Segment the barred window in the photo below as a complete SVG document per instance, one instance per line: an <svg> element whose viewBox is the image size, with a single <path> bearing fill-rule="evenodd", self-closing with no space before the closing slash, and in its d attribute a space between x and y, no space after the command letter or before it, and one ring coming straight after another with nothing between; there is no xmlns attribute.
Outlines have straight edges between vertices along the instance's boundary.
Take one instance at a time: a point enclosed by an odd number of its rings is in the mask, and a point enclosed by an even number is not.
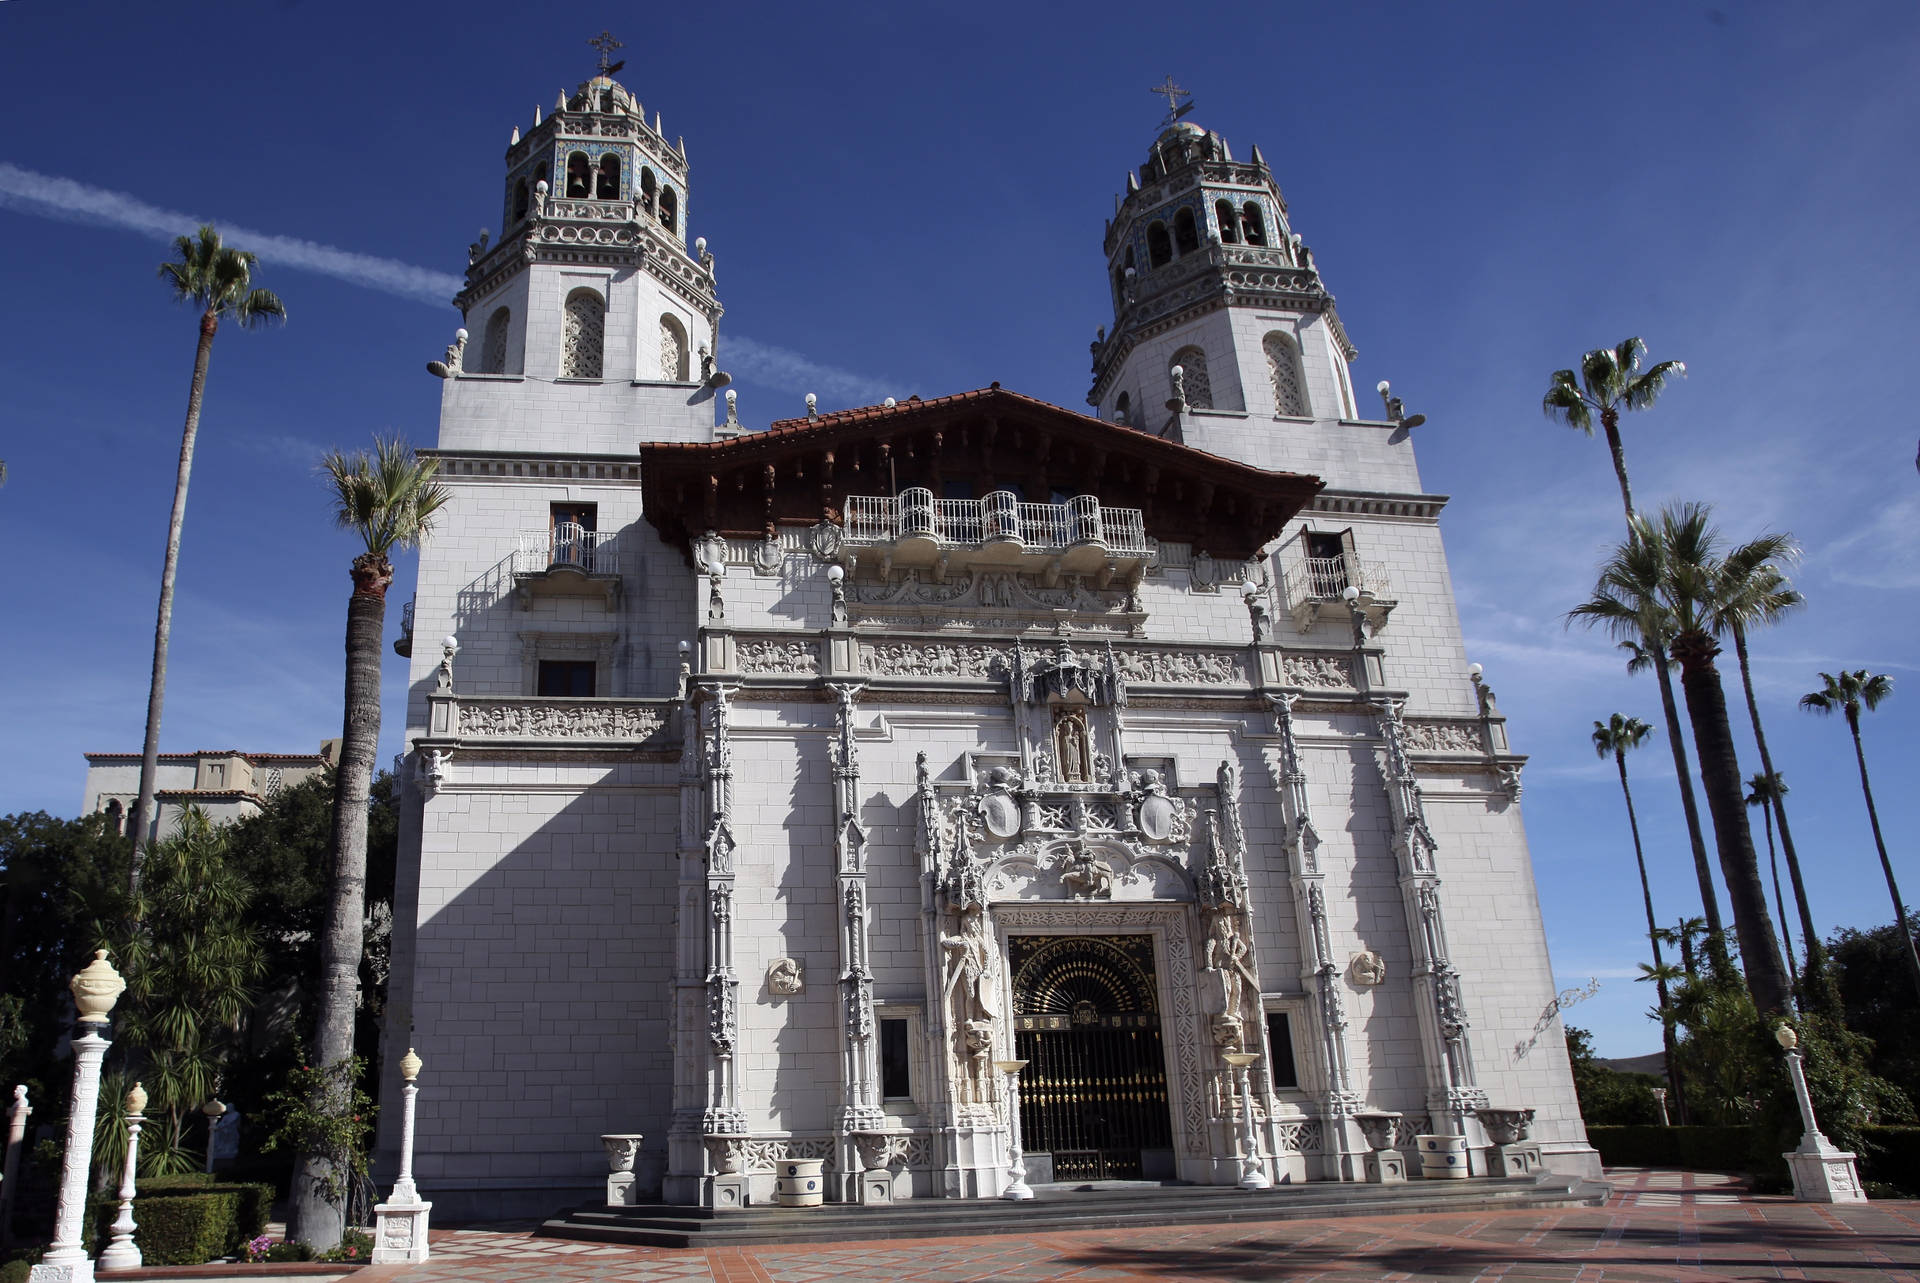
<svg viewBox="0 0 1920 1283"><path fill-rule="evenodd" d="M1291 336L1276 331L1268 334L1263 341L1269 376L1274 391L1276 412L1283 415L1306 416L1309 410L1298 350Z"/></svg>

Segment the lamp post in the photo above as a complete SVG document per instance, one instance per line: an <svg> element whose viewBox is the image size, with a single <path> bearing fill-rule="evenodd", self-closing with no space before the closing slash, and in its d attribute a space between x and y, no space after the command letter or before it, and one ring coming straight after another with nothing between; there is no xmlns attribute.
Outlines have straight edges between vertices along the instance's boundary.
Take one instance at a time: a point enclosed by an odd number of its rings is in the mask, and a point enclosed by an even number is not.
<svg viewBox="0 0 1920 1283"><path fill-rule="evenodd" d="M1838 1149L1819 1129L1807 1085L1796 1030L1783 1021L1775 1030L1775 1037L1785 1052L1790 1077L1803 1123L1803 1135L1798 1148L1784 1155L1789 1165L1797 1201L1846 1202L1867 1201L1859 1181L1853 1153Z"/></svg>
<svg viewBox="0 0 1920 1283"><path fill-rule="evenodd" d="M398 1065L403 1075L403 1097L399 1171L388 1200L375 1207L375 1241L370 1261L374 1264L423 1262L429 1258L428 1225L431 1203L420 1199L412 1176L417 1082L424 1061L410 1047Z"/></svg>
<svg viewBox="0 0 1920 1283"><path fill-rule="evenodd" d="M834 625L845 625L848 621L846 590L844 584L846 573L845 567L836 561L827 567L826 574L830 589L831 601L830 623Z"/></svg>
<svg viewBox="0 0 1920 1283"><path fill-rule="evenodd" d="M133 1202L136 1191L137 1158L140 1133L145 1120L144 1109L149 1099L140 1082L136 1082L125 1098L126 1120L128 1131L127 1147L122 1177L118 1193L119 1202L118 1213L111 1227L112 1240L100 1255L97 1263L100 1270L134 1269L143 1265L142 1254L133 1237L137 1227L133 1213Z"/></svg>
<svg viewBox="0 0 1920 1283"><path fill-rule="evenodd" d="M219 1100L217 1094L203 1105L200 1110L207 1119L207 1144L203 1170L209 1174L214 1173L215 1147L215 1133L222 1117L228 1112L229 1106ZM215 1085L216 1094L218 1089L218 1081Z"/></svg>
<svg viewBox="0 0 1920 1283"><path fill-rule="evenodd" d="M1659 1122L1661 1126L1670 1126L1667 1106L1668 1088L1654 1088L1650 1090L1656 1102L1659 1116Z"/></svg>
<svg viewBox="0 0 1920 1283"><path fill-rule="evenodd" d="M27 1118L32 1112L26 1085L15 1086L9 1114L9 1124L3 1168L0 1168L0 1249L10 1247L12 1242L11 1225L20 1151L23 1147Z"/></svg>
<svg viewBox="0 0 1920 1283"><path fill-rule="evenodd" d="M108 961L107 951L100 948L89 965L73 977L69 985L84 1033L73 1040L74 1078L52 1244L29 1275L30 1283L83 1283L94 1278L94 1262L88 1258L82 1239L82 1221L88 1193L90 1160L98 1105L100 1067L111 1041L102 1034L112 1007L127 984Z"/></svg>
<svg viewBox="0 0 1920 1283"><path fill-rule="evenodd" d="M1258 1138L1254 1123L1251 1097L1249 1067L1259 1058L1255 1052L1223 1052L1223 1059L1232 1067L1241 1101L1242 1122L1241 1139L1243 1152L1241 1162L1242 1170L1238 1188L1250 1191L1266 1189L1271 1183L1265 1173L1259 1153Z"/></svg>
<svg viewBox="0 0 1920 1283"><path fill-rule="evenodd" d="M1022 1149L1019 1104L1019 1075L1028 1062L1022 1058L994 1061L994 1068L1005 1076L1006 1084L1005 1098L1009 1132L1008 1184L999 1197L1013 1201L1026 1201L1036 1196L1026 1182L1026 1170Z"/></svg>

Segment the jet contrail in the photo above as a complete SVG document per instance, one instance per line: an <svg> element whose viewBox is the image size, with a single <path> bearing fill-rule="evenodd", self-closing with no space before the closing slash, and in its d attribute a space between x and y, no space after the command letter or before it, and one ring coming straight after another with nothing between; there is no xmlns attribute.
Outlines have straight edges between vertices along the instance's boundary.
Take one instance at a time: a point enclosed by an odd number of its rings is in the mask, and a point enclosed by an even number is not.
<svg viewBox="0 0 1920 1283"><path fill-rule="evenodd" d="M158 207L134 197L0 162L0 208L63 222L116 227L166 242L194 232L209 219ZM455 275L305 240L222 224L223 239L258 254L263 263L320 274L417 302L446 307L465 282ZM824 401L851 404L872 403L887 394L884 382L814 361L797 352L730 333L724 343L725 364L731 372L765 386L819 393Z"/></svg>

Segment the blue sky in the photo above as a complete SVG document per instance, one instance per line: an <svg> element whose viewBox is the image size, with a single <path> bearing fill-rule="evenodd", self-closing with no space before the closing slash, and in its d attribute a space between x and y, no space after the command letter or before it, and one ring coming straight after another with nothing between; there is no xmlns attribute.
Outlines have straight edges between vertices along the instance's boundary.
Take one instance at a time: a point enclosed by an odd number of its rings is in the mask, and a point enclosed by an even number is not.
<svg viewBox="0 0 1920 1283"><path fill-rule="evenodd" d="M338 731L349 538L330 528L316 457L391 430L431 441L440 385L423 371L459 322L443 287L481 226L496 226L507 135L593 69L586 40L606 25L625 41L623 82L687 144L694 173L687 227L712 243L725 306L721 348L750 424L796 414L810 390L828 407L1001 383L1069 407L1083 405L1093 329L1110 320L1099 247L1103 221L1165 106L1146 91L1170 72L1196 95L1195 120L1265 154L1360 346L1356 385L1387 379L1428 422L1418 437L1426 488L1453 496L1443 520L1467 637L1531 761L1523 800L1556 967L1566 986L1599 977L1602 989L1571 1014L1613 1055L1654 1049L1636 880L1616 780L1586 742L1592 720L1618 710L1659 722L1651 681L1627 678L1607 641L1562 628L1620 518L1604 448L1539 416L1547 373L1634 333L1691 376L1625 432L1638 500L1709 499L1731 536L1787 529L1804 541L1806 610L1755 642L1757 685L1824 928L1890 919L1843 726L1794 709L1818 669L1867 666L1894 675L1898 692L1866 728L1895 866L1920 897L1915 804L1920 486L1904 384L1916 335L1920 11L1909 4L1258 6L1027 5L379 6L305 3L143 6L0 2L0 282L0 452L12 475L0 495L0 811L77 812L86 751L139 747L155 596L195 325L153 278L175 213L212 219L264 254L258 279L288 301L286 328L219 336L189 507L163 747L303 751ZM1662 918L1699 912L1663 738L1631 760ZM389 660L386 754L399 750L404 671Z"/></svg>

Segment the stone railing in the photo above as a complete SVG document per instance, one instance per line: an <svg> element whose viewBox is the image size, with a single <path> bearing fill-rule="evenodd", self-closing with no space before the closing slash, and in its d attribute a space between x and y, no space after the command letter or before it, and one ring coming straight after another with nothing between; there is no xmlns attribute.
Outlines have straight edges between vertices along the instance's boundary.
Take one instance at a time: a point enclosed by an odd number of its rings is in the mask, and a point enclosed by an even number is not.
<svg viewBox="0 0 1920 1283"><path fill-rule="evenodd" d="M1002 539L1036 551L1062 551L1081 544L1097 544L1117 553L1143 555L1149 551L1140 509L1104 507L1093 496L1080 496L1064 504L1024 503L1011 491L996 491L978 500L936 499L930 490L915 486L896 496L849 496L846 502L845 541L856 546L882 544L905 539L927 539L944 546L973 546Z"/></svg>

